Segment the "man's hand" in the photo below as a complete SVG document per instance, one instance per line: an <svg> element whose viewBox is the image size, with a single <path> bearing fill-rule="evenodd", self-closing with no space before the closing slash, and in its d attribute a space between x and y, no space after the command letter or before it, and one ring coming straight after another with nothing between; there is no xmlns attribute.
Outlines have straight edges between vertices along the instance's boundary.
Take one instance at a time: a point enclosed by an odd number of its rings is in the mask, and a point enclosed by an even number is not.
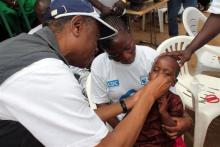
<svg viewBox="0 0 220 147"><path fill-rule="evenodd" d="M172 81L171 77L167 76L164 74L159 74L157 77L148 82L147 86L149 87L150 91L154 97L156 99L157 99L162 96L168 91L170 86L172 85Z"/></svg>
<svg viewBox="0 0 220 147"><path fill-rule="evenodd" d="M172 127L167 126L163 125L162 126L165 132L171 139L175 139L178 136L182 135L183 133L184 132L190 128L192 124L192 120L188 115L187 113L187 116L183 117L172 117L172 119L176 122L176 126Z"/></svg>
<svg viewBox="0 0 220 147"><path fill-rule="evenodd" d="M125 7L125 3L120 0L115 3L114 4L112 7L112 14L114 15L121 16L123 14Z"/></svg>

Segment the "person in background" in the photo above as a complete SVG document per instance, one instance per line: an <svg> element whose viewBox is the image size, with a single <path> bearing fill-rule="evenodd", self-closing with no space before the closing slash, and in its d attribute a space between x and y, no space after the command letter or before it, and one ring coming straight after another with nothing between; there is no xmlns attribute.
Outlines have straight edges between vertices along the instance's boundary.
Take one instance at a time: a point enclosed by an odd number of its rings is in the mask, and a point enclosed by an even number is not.
<svg viewBox="0 0 220 147"><path fill-rule="evenodd" d="M24 10L24 12L30 22L31 25L35 25L34 24L36 20L36 16L33 9L35 4L36 0L19 0L19 5L17 0L4 0L0 1L0 11L5 17L10 27L15 34L20 34L18 33L24 32L24 27L25 29L23 22L20 20L24 20L22 14L22 10L20 9L21 6ZM20 4L20 7L19 6Z"/></svg>
<svg viewBox="0 0 220 147"><path fill-rule="evenodd" d="M171 84L171 78L165 74L159 75L151 81L124 103L123 107L119 104L113 105L94 111L89 107L81 91L81 88L69 67L70 65L82 68L88 66L93 59L97 46L97 40L107 38L116 35L117 31L112 27L101 19L89 2L85 0L53 0L46 14L47 20L47 26L41 29L32 35L24 33L0 43L0 74L0 146L5 147L40 147L44 146L49 147L64 147L68 146L81 147L89 147L93 146L102 147L111 147L132 146L136 140L151 107L155 101L165 93ZM122 112L125 107L132 109L125 119L121 121L113 131L109 132L107 128L103 122Z"/></svg>
<svg viewBox="0 0 220 147"><path fill-rule="evenodd" d="M110 15L115 15L119 16L123 15L123 14L125 10L125 2L122 0L89 0L101 13L103 16Z"/></svg>
<svg viewBox="0 0 220 147"><path fill-rule="evenodd" d="M52 0L37 0L35 5L34 10L36 14L39 24L39 25L34 28L33 28L27 33L32 34L34 33L43 27L43 23L45 22L44 17L45 13L46 13L51 1Z"/></svg>
<svg viewBox="0 0 220 147"><path fill-rule="evenodd" d="M20 19L19 18L15 9L13 8L18 7L17 3L15 2L14 4L12 1L8 1L8 3L5 1L0 1L0 13L5 16L6 20L11 28L14 33L15 31L15 34L20 34L18 33L22 32L22 30L20 24L21 23L15 23L15 21L19 22ZM2 26L4 26L3 23Z"/></svg>
<svg viewBox="0 0 220 147"><path fill-rule="evenodd" d="M39 22L39 24L43 24L44 22L44 16L47 11L48 8L51 2L51 0L36 0L36 3L34 9L35 12L38 20Z"/></svg>
<svg viewBox="0 0 220 147"><path fill-rule="evenodd" d="M149 82L148 74L150 73L152 65L155 59L158 54L155 50L149 47L136 45L135 44L124 23L118 18L113 16L108 17L104 18L105 21L118 30L118 35L104 40L99 40L99 45L105 52L96 57L93 62L91 68L91 98L93 102L97 104L98 108L114 105L118 103L121 103L129 101L133 94L137 93ZM190 127L192 123L192 120L185 111L183 117L176 117L174 118L178 125L170 127L166 126L165 129L170 138L174 139L179 135ZM118 124L124 117L125 114L121 114L116 117L116 115L107 121L114 129ZM122 110L125 113L131 110L126 108ZM144 138L145 134L141 132L140 138Z"/></svg>
<svg viewBox="0 0 220 147"><path fill-rule="evenodd" d="M184 7L182 8L192 7L196 7L197 3L197 0L169 0L168 3L168 27L169 35L170 37L175 36L177 36L179 33L178 28L178 24L177 19L178 13L182 5Z"/></svg>
<svg viewBox="0 0 220 147"><path fill-rule="evenodd" d="M208 8L211 1L212 0L198 0L198 8L202 11L206 11Z"/></svg>

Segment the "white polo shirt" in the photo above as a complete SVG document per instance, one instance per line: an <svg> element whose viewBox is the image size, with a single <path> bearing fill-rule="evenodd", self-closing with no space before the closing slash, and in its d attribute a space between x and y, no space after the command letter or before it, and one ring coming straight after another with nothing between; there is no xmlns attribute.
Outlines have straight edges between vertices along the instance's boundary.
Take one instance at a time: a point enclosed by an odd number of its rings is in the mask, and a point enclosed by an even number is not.
<svg viewBox="0 0 220 147"><path fill-rule="evenodd" d="M47 147L91 147L96 145L108 134L108 130L104 124L92 109L90 109L88 104L81 92L81 88L68 66L60 60L51 58L47 58L34 63L21 70L10 77L0 86L0 119L5 120L11 120L18 121L23 125L43 144Z"/></svg>
<svg viewBox="0 0 220 147"><path fill-rule="evenodd" d="M210 6L208 11L211 13L216 14L220 14L220 0L213 0L211 4L211 6Z"/></svg>

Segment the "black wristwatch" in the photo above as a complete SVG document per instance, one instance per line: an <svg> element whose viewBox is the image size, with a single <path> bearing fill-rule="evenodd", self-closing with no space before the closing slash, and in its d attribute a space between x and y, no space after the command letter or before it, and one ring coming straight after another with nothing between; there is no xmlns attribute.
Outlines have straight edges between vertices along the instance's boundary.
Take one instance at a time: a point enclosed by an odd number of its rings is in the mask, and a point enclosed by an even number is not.
<svg viewBox="0 0 220 147"><path fill-rule="evenodd" d="M121 100L119 101L121 106L123 110L123 113L127 113L128 111L127 107L124 101L125 100Z"/></svg>

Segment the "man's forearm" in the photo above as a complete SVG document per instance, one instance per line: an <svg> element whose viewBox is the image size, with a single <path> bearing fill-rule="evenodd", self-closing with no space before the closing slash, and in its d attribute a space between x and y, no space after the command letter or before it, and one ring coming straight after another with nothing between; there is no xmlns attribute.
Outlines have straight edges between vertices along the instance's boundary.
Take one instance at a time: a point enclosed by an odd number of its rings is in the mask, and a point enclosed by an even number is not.
<svg viewBox="0 0 220 147"><path fill-rule="evenodd" d="M189 45L186 49L193 53L204 45L208 43L211 40L218 34L219 34L220 30L220 15L215 14L211 14L208 18L206 22L201 30L191 43Z"/></svg>
<svg viewBox="0 0 220 147"><path fill-rule="evenodd" d="M111 146L109 147L116 146L127 146L125 147L133 146L133 145L137 138L142 128L148 113L150 110L155 100L154 101L155 98L150 93L150 89L148 93L147 87L144 87L145 90L140 91L135 94L134 96L138 96L139 98L138 102L135 105L132 109L130 113L117 125L113 132L109 133L107 137L103 139L101 143L97 146L104 146L106 147ZM111 144L108 143L111 141Z"/></svg>
<svg viewBox="0 0 220 147"><path fill-rule="evenodd" d="M97 115L101 118L101 120L105 122L109 120L114 117L123 112L123 110L120 104L121 103L114 103L112 104L104 104L98 105L98 107L95 111ZM133 96L128 97L130 98L125 99L125 102L127 109L131 109L133 107L136 102L136 98Z"/></svg>

